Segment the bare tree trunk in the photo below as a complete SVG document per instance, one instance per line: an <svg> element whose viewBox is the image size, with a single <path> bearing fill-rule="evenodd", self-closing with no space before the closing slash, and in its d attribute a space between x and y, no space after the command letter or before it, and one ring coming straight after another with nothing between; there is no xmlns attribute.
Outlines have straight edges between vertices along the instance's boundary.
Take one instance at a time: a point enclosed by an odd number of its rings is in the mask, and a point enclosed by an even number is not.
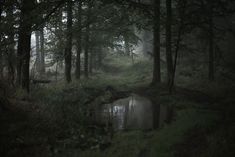
<svg viewBox="0 0 235 157"><path fill-rule="evenodd" d="M76 79L80 79L81 75L81 59L80 55L82 51L82 45L81 40L82 42L81 38L82 40L82 21L81 23L82 17L82 2L80 1L79 0L78 13L77 17L78 15L77 21L78 19L78 29L77 44L77 51L76 62L76 66L75 73Z"/></svg>
<svg viewBox="0 0 235 157"><path fill-rule="evenodd" d="M130 52L129 39L130 38L126 35L124 35L124 39L125 49L125 55L130 56L131 55Z"/></svg>
<svg viewBox="0 0 235 157"><path fill-rule="evenodd" d="M41 52L40 57L40 73L43 74L45 73L45 58L44 43L44 27L42 26L40 30L40 54Z"/></svg>
<svg viewBox="0 0 235 157"><path fill-rule="evenodd" d="M154 60L153 71L153 75L152 84L160 83L161 81L160 64L160 0L154 0L154 24L153 28L154 34L154 41L153 46L154 44L153 53Z"/></svg>
<svg viewBox="0 0 235 157"><path fill-rule="evenodd" d="M15 52L15 47L14 49L15 45L14 36L16 34L12 33L10 34L9 35L9 42L12 44L8 45L8 80L10 84L14 86L15 76L15 66L16 68L15 63L16 59ZM12 24L10 29L13 30L14 28L13 29L13 24ZM13 10L10 11L12 11L11 13L13 16Z"/></svg>
<svg viewBox="0 0 235 157"><path fill-rule="evenodd" d="M89 56L89 46L90 42L89 44L90 36L90 17L89 13L90 15L91 2L88 2L88 9L87 18L86 29L85 38L85 42L84 57L84 69L85 77L88 78L89 74L88 67L89 61L88 63L89 58L88 60Z"/></svg>
<svg viewBox="0 0 235 157"><path fill-rule="evenodd" d="M175 45L175 54L173 68L173 73L169 88L169 92L172 93L174 86L175 82L176 68L177 68L178 54L179 52L182 35L184 31L184 20L186 5L186 0L182 0L179 5L182 6L177 9L181 9L177 11L179 11L179 16L180 20L178 28L176 44Z"/></svg>
<svg viewBox="0 0 235 157"><path fill-rule="evenodd" d="M89 58L89 72L92 76L93 70L93 65L94 61L93 63L94 59L93 57L94 53L93 50L90 46L90 51L89 55L90 53Z"/></svg>
<svg viewBox="0 0 235 157"><path fill-rule="evenodd" d="M35 31L35 35L36 41L35 39L36 45L36 71L39 72L40 72L41 68L40 66L41 64L40 49L40 44L39 46L40 42L39 37L40 36L40 32L39 31Z"/></svg>
<svg viewBox="0 0 235 157"><path fill-rule="evenodd" d="M210 5L209 21L209 64L208 69L209 67L208 71L209 69L209 79L210 81L214 81L214 69L215 71L214 67L215 69L214 64L214 38L213 40L214 36L214 32L213 28L214 30L213 25L214 27L213 20L213 6L211 5L214 5L210 3L209 5Z"/></svg>
<svg viewBox="0 0 235 157"><path fill-rule="evenodd" d="M4 78L3 77L3 65L2 64L3 60L3 56L1 48L1 44L0 46L0 79Z"/></svg>
<svg viewBox="0 0 235 157"><path fill-rule="evenodd" d="M84 73L86 78L88 78L89 74L88 76L88 65L89 61L88 63L89 51L89 26L87 26L86 29L86 35L85 40L86 44L85 42L84 58Z"/></svg>
<svg viewBox="0 0 235 157"><path fill-rule="evenodd" d="M97 58L98 56L98 65L97 65L99 69L102 65L102 60L103 54L102 50L103 51L101 47L99 47L97 51L98 51Z"/></svg>
<svg viewBox="0 0 235 157"><path fill-rule="evenodd" d="M3 77L3 63L2 65L3 61L3 55L1 41L0 44L0 79L4 78ZM0 1L0 16L2 13L2 9L4 2L2 1ZM2 35L0 32L0 41L2 39ZM0 26L1 24L1 15L0 17Z"/></svg>
<svg viewBox="0 0 235 157"><path fill-rule="evenodd" d="M22 88L28 91L26 92L29 92L30 88L29 86L30 82L30 59L31 43L31 32L27 32L27 34L25 34L24 40L25 38L25 42L24 44L26 45L23 45L25 53L23 55L22 74Z"/></svg>
<svg viewBox="0 0 235 157"><path fill-rule="evenodd" d="M172 21L172 1L170 0L166 0L167 15L166 24L166 52L167 68L167 82L169 86L172 81L171 79L173 79L172 74L173 76L173 68L172 53L171 36L172 35L171 31Z"/></svg>
<svg viewBox="0 0 235 157"><path fill-rule="evenodd" d="M69 0L67 3L67 35L66 39L67 39L66 43L65 54L65 74L66 80L69 84L72 80L71 77L71 65L72 49L72 0Z"/></svg>
<svg viewBox="0 0 235 157"><path fill-rule="evenodd" d="M32 22L28 19L30 19L31 14L30 14L34 6L34 1L28 0L23 0L22 2L21 13L19 31L18 43L17 54L17 62L18 60L17 67L17 80L18 84L22 86L23 89L27 90L28 93L29 91L29 85L30 81L29 76L30 55L31 45L31 32Z"/></svg>
<svg viewBox="0 0 235 157"><path fill-rule="evenodd" d="M58 60L56 60L56 83L58 80Z"/></svg>

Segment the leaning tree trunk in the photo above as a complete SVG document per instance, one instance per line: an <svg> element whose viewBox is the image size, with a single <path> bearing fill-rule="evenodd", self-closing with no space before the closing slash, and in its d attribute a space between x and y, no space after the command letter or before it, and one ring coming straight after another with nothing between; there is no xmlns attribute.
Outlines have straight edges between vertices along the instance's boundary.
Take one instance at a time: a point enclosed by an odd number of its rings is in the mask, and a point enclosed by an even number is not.
<svg viewBox="0 0 235 157"><path fill-rule="evenodd" d="M67 4L67 35L66 37L67 41L66 39L65 55L65 74L66 80L69 84L70 83L72 79L71 78L71 68L72 64L71 66L72 49L72 0L69 0Z"/></svg>
<svg viewBox="0 0 235 157"><path fill-rule="evenodd" d="M166 53L167 69L167 82L169 86L172 81L173 71L172 51L171 38L172 32L171 34L172 18L172 9L171 4L172 6L172 1L170 0L166 0L167 15L166 24Z"/></svg>
<svg viewBox="0 0 235 157"><path fill-rule="evenodd" d="M209 4L210 6L209 21L209 68L208 66L209 70L208 68L209 72L209 79L210 81L214 81L214 38L213 40L214 36L214 32L213 28L214 30L213 26L214 28L213 19L213 7L212 5L214 4Z"/></svg>
<svg viewBox="0 0 235 157"><path fill-rule="evenodd" d="M153 70L153 75L152 84L160 83L161 81L160 64L160 0L154 0L154 24L153 28L154 36L153 47L154 45L153 52L154 61Z"/></svg>
<svg viewBox="0 0 235 157"><path fill-rule="evenodd" d="M82 50L82 45L81 40L82 42L81 38L82 40L82 21L81 23L82 17L82 3L83 2L79 1L78 12L78 19L77 17L78 23L78 29L77 44L77 51L76 62L76 66L75 73L76 79L80 79L81 75L81 59L80 55Z"/></svg>

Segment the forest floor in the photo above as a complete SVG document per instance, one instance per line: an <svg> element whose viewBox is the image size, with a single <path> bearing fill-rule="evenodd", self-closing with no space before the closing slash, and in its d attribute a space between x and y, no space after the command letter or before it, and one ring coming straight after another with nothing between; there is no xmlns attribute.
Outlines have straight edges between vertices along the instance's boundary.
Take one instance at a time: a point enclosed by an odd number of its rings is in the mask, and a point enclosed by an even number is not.
<svg viewBox="0 0 235 157"><path fill-rule="evenodd" d="M59 157L154 157L189 157L208 157L235 156L235 99L234 95L235 91L234 85L230 84L208 83L197 81L193 86L189 83L179 84L188 80L180 81L173 94L169 94L164 84L157 85L154 87L149 86L151 79L151 65L146 62L132 64L127 65L128 61L122 59L123 63L118 62L103 68L106 72L96 72L91 79L77 82L76 81L69 85L60 82L47 85L33 85L31 95L24 94L22 91L18 90L14 96L8 99L10 103L5 111L0 111L0 156L5 157L48 157L52 156ZM142 130L130 131L121 131L116 133L110 138L104 128L100 127L94 128L87 118L89 114L89 104L101 105L123 97L127 97L129 93L137 93L149 98L155 104L170 105L174 107L175 111L174 121L156 130L140 131ZM116 69L114 73L112 69Z"/></svg>

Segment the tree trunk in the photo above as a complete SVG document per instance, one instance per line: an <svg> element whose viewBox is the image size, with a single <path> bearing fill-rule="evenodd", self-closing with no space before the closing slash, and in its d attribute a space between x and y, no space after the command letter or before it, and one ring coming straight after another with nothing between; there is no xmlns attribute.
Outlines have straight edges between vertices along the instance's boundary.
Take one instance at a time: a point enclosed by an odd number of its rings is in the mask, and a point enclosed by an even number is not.
<svg viewBox="0 0 235 157"><path fill-rule="evenodd" d="M125 49L125 55L130 56L130 50L129 41L129 37L126 35L124 35L124 39Z"/></svg>
<svg viewBox="0 0 235 157"><path fill-rule="evenodd" d="M27 90L29 93L29 85L30 81L29 76L30 55L31 45L31 33L32 21L30 20L31 18L31 12L34 6L34 1L28 0L23 0L22 3L20 19L19 34L18 40L17 55L17 81L18 85L21 85L23 89Z"/></svg>
<svg viewBox="0 0 235 157"><path fill-rule="evenodd" d="M1 48L1 44L0 46L0 79L4 78L3 77L3 67L2 63L3 61L3 57Z"/></svg>
<svg viewBox="0 0 235 157"><path fill-rule="evenodd" d="M89 58L89 73L92 74L93 70L93 63L94 59L93 61L94 58L93 57L94 53L92 48L90 48L90 52L89 55L90 53Z"/></svg>
<svg viewBox="0 0 235 157"><path fill-rule="evenodd" d="M45 58L44 43L44 27L42 26L40 30L40 54L41 52L40 57L40 73L43 74L45 73Z"/></svg>
<svg viewBox="0 0 235 157"><path fill-rule="evenodd" d="M40 50L40 40L39 42L40 32L39 31L35 31L35 35L36 41L35 39L36 45L36 71L39 72L40 72L41 68L40 65L41 65Z"/></svg>
<svg viewBox="0 0 235 157"><path fill-rule="evenodd" d="M167 15L166 24L166 52L167 68L167 82L169 86L172 81L173 71L172 51L171 38L172 32L171 34L172 18L172 9L171 4L172 6L172 1L170 0L166 0Z"/></svg>
<svg viewBox="0 0 235 157"><path fill-rule="evenodd" d="M153 75L152 84L156 84L161 82L160 64L160 0L154 0L154 24L153 28L154 36L153 47L154 45L153 52L154 61L153 70Z"/></svg>
<svg viewBox="0 0 235 157"><path fill-rule="evenodd" d="M89 74L88 64L89 64L88 62L89 58L88 60L89 56L89 48L90 32L90 17L89 13L90 15L91 2L88 2L88 6L87 21L86 26L85 39L85 43L84 58L84 70L85 76L87 79L89 75L88 72Z"/></svg>
<svg viewBox="0 0 235 157"><path fill-rule="evenodd" d="M65 55L65 74L66 80L69 84L70 83L72 79L71 78L71 65L72 49L72 0L69 0L67 4L67 35L66 37L67 41L66 39Z"/></svg>
<svg viewBox="0 0 235 157"><path fill-rule="evenodd" d="M75 73L76 79L80 79L81 75L81 59L80 55L82 50L82 42L81 44L82 38L82 21L81 23L82 17L82 2L80 1L79 0L78 13L77 17L78 15L77 21L78 19L78 29L77 44L77 51L76 62L76 66Z"/></svg>
<svg viewBox="0 0 235 157"><path fill-rule="evenodd" d="M14 85L15 77L15 50L14 46L15 48L15 43L14 38L15 34L13 30L14 30L14 19L13 12L14 10L12 2L11 2L8 9L7 10L7 17L9 20L10 21L9 30L10 30L12 31L8 31L8 36L9 36L8 40L10 44L8 46L8 54L7 52L8 56L8 80L11 85Z"/></svg>
<svg viewBox="0 0 235 157"><path fill-rule="evenodd" d="M0 44L0 79L4 78L3 77L3 63L2 65L3 61L3 55L1 41ZM1 1L0 2L0 15L2 14L2 10L3 4L5 2ZM2 38L2 33L0 33L0 42ZM0 27L1 25L1 16L0 17ZM0 29L2 28L1 26Z"/></svg>
<svg viewBox="0 0 235 157"><path fill-rule="evenodd" d="M89 50L89 26L87 26L86 29L85 45L84 56L84 73L86 78L88 78L88 64Z"/></svg>
<svg viewBox="0 0 235 157"><path fill-rule="evenodd" d="M29 73L30 69L30 58L31 42L31 31L25 31L27 32L22 32L24 33L20 34L24 36L19 36L19 40L25 40L21 43L22 45L21 49L23 52L21 57L22 57L22 87L23 89L27 90L28 93L29 91L29 86L30 80L29 75L30 77Z"/></svg>
<svg viewBox="0 0 235 157"><path fill-rule="evenodd" d="M102 64L103 51L101 47L98 47L97 52L98 50L97 54L98 53L97 55L98 59L97 63L98 61L97 66L98 69L101 68Z"/></svg>
<svg viewBox="0 0 235 157"><path fill-rule="evenodd" d="M213 27L214 26L213 21L213 7L212 5L214 4L209 4L210 6L209 21L209 68L208 66L209 70L208 68L209 72L209 79L210 81L214 81L214 38L213 40L214 36L214 32Z"/></svg>

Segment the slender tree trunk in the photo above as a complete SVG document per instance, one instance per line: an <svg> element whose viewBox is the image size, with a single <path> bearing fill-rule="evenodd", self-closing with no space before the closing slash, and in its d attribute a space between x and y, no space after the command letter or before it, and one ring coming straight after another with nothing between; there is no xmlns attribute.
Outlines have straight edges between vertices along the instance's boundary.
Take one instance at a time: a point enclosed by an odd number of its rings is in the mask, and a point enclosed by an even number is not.
<svg viewBox="0 0 235 157"><path fill-rule="evenodd" d="M154 37L153 46L154 44L153 53L154 60L153 71L153 75L152 84L160 83L161 81L160 64L160 0L154 0L154 28L153 26Z"/></svg>
<svg viewBox="0 0 235 157"><path fill-rule="evenodd" d="M58 60L56 60L56 83L58 80Z"/></svg>
<svg viewBox="0 0 235 157"><path fill-rule="evenodd" d="M15 34L14 31L10 32L9 31L8 37L9 35L9 42L10 44L8 46L8 80L11 85L14 85L15 77L15 50L14 46L15 48L15 43L14 38ZM13 12L13 4L11 4L8 11L7 12L8 19L11 21L9 29L11 30L14 30L14 26L13 21L14 21Z"/></svg>
<svg viewBox="0 0 235 157"><path fill-rule="evenodd" d="M40 32L39 31L35 31L35 35L36 41L35 39L36 45L36 71L39 72L41 71L41 66L40 68L41 63L40 50L40 42L39 38L40 36Z"/></svg>
<svg viewBox="0 0 235 157"><path fill-rule="evenodd" d="M172 53L171 36L172 35L171 31L172 21L172 1L170 0L166 0L167 15L166 24L166 52L167 68L167 82L169 86L172 81L173 77L172 78L173 74L173 68Z"/></svg>
<svg viewBox="0 0 235 157"><path fill-rule="evenodd" d="M103 50L101 47L98 47L97 52L98 50L97 58L98 56L98 62L97 60L98 64L98 66L97 64L98 68L101 68L102 64Z"/></svg>
<svg viewBox="0 0 235 157"><path fill-rule="evenodd" d="M85 40L86 44L85 42L84 57L84 73L86 78L88 78L89 74L88 76L88 65L89 61L88 63L89 53L89 26L87 26L86 29L86 35Z"/></svg>
<svg viewBox="0 0 235 157"><path fill-rule="evenodd" d="M124 39L125 49L125 55L130 56L131 56L130 53L129 39L130 38L126 35L124 35Z"/></svg>
<svg viewBox="0 0 235 157"><path fill-rule="evenodd" d="M31 30L30 32L26 32L28 33L23 36L25 36L24 39L25 41L23 47L25 52L22 57L23 57L22 68L22 88L28 91L26 92L29 92L30 88L29 86L30 82L30 59L31 43Z"/></svg>
<svg viewBox="0 0 235 157"><path fill-rule="evenodd" d="M78 13L77 17L78 15L77 21L78 19L78 29L77 44L77 51L76 62L76 66L75 73L76 79L80 79L81 75L81 59L80 55L82 50L82 45L81 40L82 42L81 38L82 40L82 21L81 23L82 17L82 2L80 1L79 0Z"/></svg>
<svg viewBox="0 0 235 157"><path fill-rule="evenodd" d="M43 25L40 29L40 33L39 31L40 35L40 73L43 74L45 73L45 56L44 41L44 28Z"/></svg>
<svg viewBox="0 0 235 157"><path fill-rule="evenodd" d="M0 44L0 79L4 78L3 77L3 63L2 65L3 61L3 55L1 41ZM4 2L2 1L0 1L0 16L2 13L2 9ZM0 32L0 41L2 39L2 35ZM1 20L1 15L0 17L0 27L2 23ZM0 28L2 28L1 26Z"/></svg>
<svg viewBox="0 0 235 157"><path fill-rule="evenodd" d="M180 21L179 23L177 35L177 38L175 46L175 54L173 68L173 73L169 88L169 92L172 93L174 87L175 81L176 70L177 66L178 58L178 54L180 49L180 45L182 38L182 37L184 30L184 24L185 18L184 20L185 14L186 4L187 0L183 0L177 5L180 5L178 12Z"/></svg>
<svg viewBox="0 0 235 157"><path fill-rule="evenodd" d="M214 69L215 71L214 67L215 69L214 64L214 38L213 40L214 36L214 32L213 28L214 30L213 26L214 28L213 19L213 7L212 5L214 4L209 4L210 6L209 21L209 68L208 66L209 70L208 68L209 72L209 79L210 81L214 81Z"/></svg>
<svg viewBox="0 0 235 157"><path fill-rule="evenodd" d="M0 46L0 79L4 78L3 77L3 63L2 65L3 61L3 54L1 48L1 44Z"/></svg>
<svg viewBox="0 0 235 157"><path fill-rule="evenodd" d="M28 19L31 19L31 12L34 6L34 1L28 0L23 0L22 3L20 19L19 34L18 40L17 55L17 81L18 85L21 85L23 89L27 90L29 93L29 86L30 80L29 76L30 66L29 68L30 63L30 59L31 41L31 32L32 22Z"/></svg>
<svg viewBox="0 0 235 157"><path fill-rule="evenodd" d="M67 39L66 43L65 54L65 74L66 80L69 84L72 81L71 76L71 65L72 49L72 0L69 0L67 4L67 35L66 39Z"/></svg>
<svg viewBox="0 0 235 157"><path fill-rule="evenodd" d="M85 42L84 57L84 73L86 78L88 78L89 74L88 67L89 61L88 63L89 58L88 60L89 56L89 46L90 42L89 44L90 36L90 17L89 13L90 15L91 2L88 2L88 7L87 20L86 27L85 38Z"/></svg>
<svg viewBox="0 0 235 157"><path fill-rule="evenodd" d="M93 65L94 61L93 63L94 59L93 57L94 53L92 48L90 48L89 59L89 72L92 76L93 70Z"/></svg>

